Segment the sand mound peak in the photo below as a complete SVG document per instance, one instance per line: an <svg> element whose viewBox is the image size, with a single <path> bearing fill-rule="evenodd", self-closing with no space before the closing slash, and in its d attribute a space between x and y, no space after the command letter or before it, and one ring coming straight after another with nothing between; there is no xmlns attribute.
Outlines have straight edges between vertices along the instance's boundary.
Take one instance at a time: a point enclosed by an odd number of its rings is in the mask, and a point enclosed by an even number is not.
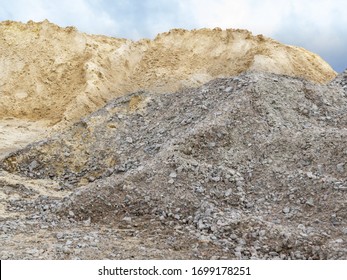
<svg viewBox="0 0 347 280"><path fill-rule="evenodd" d="M160 93L177 90L184 87L198 86L217 77L232 76L248 70L263 71L302 77L320 83L325 83L337 76L330 66L319 57L301 48L286 46L261 35L254 36L249 31L229 29L204 29L188 31L181 29L176 29L160 34L153 40L134 41L87 34L79 32L73 27L62 28L47 21L37 23L30 21L26 24L10 21L0 23L0 32L2 39L0 43L0 66L2 70L0 76L0 118L11 117L38 120L48 120L53 124L63 120L74 121L104 105L109 99L141 89L150 90Z"/></svg>

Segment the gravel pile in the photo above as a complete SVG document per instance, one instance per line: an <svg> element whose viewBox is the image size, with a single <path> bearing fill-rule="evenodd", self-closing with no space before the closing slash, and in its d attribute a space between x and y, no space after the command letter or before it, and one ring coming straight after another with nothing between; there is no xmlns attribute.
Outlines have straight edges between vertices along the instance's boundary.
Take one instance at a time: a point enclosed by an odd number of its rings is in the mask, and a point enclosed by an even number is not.
<svg viewBox="0 0 347 280"><path fill-rule="evenodd" d="M347 91L347 68L346 70L338 75L338 76L329 84L334 85L338 87L342 87L342 88L346 93Z"/></svg>
<svg viewBox="0 0 347 280"><path fill-rule="evenodd" d="M11 154L0 162L2 172L23 178L23 188L18 191L22 194L7 203L6 213L11 213L0 221L1 258L53 258L58 259L125 258L226 259L347 259L347 96L342 89L344 80L325 86L314 84L302 79L279 75L248 72L232 78L217 79L197 88L158 95L148 92L137 92L111 101L106 106L80 121L61 133ZM53 192L45 196L36 194L26 185L26 181L37 182L54 182ZM36 227L44 241L37 245ZM15 189L14 185L2 183L2 188Z"/></svg>

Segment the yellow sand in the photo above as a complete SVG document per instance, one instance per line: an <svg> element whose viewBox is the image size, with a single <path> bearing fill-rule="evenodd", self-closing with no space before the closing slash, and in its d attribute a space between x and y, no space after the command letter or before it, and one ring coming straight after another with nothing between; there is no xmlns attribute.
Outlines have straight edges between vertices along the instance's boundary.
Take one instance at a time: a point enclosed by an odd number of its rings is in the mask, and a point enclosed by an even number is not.
<svg viewBox="0 0 347 280"><path fill-rule="evenodd" d="M204 29L189 31L177 29L159 35L153 40L134 41L86 34L79 32L73 27L61 28L47 21L36 23L31 21L26 24L9 21L0 23L0 119L11 117L28 120L43 120L52 125L62 121L67 122L74 121L104 105L109 99L141 89L151 90L159 93L173 91L186 86L197 86L214 78L235 75L247 70L257 70L302 77L320 83L326 83L337 75L330 66L318 56L301 48L284 45L261 35L253 36L250 32L243 30Z"/></svg>

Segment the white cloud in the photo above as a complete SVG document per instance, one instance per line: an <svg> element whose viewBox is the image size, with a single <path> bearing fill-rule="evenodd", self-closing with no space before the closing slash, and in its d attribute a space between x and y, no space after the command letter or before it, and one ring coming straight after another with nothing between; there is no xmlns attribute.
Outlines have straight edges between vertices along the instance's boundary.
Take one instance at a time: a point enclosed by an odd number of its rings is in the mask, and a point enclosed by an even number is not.
<svg viewBox="0 0 347 280"><path fill-rule="evenodd" d="M22 0L16 1L2 1L1 6L2 11L1 16L7 15L10 19L25 22L29 20L40 21L47 19L52 22L62 26L66 26L70 25L77 26L82 31L92 33L106 33L112 31L116 33L117 29L119 28L115 20L110 17L105 10L100 1L94 0L61 0L57 1L53 0L48 1L40 0L32 0L28 1Z"/></svg>
<svg viewBox="0 0 347 280"><path fill-rule="evenodd" d="M347 13L344 7L345 1L341 0L264 0L260 1L254 0L185 0L181 0L182 6L195 22L198 27L205 27L238 28L246 28L257 33L262 33L269 36L276 34L284 26L288 26L287 19L298 20L293 25L299 26L303 30L312 30L312 28L318 29L324 31L332 31L331 29L336 23L347 24Z"/></svg>
<svg viewBox="0 0 347 280"><path fill-rule="evenodd" d="M347 8L345 10L346 0L264 0L260 1L256 0L216 0L212 1L206 0L182 0L182 6L184 11L194 22L196 28L208 27L235 28L240 28L247 29L256 34L263 34L289 44L302 46L312 51L320 54L325 58L329 58L331 63L340 70L344 67L347 67L347 59L341 56L345 56L347 45ZM336 54L339 54L340 60L344 60L346 65L337 61Z"/></svg>
<svg viewBox="0 0 347 280"><path fill-rule="evenodd" d="M183 2L185 3L184 8L191 13L190 15L198 27L204 27L239 28L248 29L256 33L268 34L269 35L277 31L280 25L282 16L287 13L287 1L283 2L283 5L274 5L277 1L266 0L260 1L255 1L233 0L232 1L224 0L211 1L207 0L189 0Z"/></svg>

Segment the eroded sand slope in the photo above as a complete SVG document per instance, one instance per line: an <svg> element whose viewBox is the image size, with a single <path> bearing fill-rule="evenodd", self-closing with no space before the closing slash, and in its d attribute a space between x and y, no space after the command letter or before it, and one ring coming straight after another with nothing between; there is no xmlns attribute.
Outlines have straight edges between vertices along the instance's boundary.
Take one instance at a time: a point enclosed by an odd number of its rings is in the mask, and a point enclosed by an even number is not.
<svg viewBox="0 0 347 280"><path fill-rule="evenodd" d="M329 65L318 56L301 48L284 45L261 35L255 36L244 30L235 30L207 29L188 31L179 29L158 35L154 40L141 40L136 42L129 40L91 35L79 32L73 27L61 28L47 21L39 23L29 22L25 24L7 21L0 24L0 97L0 118L11 117L33 120L47 120L51 125L63 120L68 122L77 120L81 117L99 108L112 98L141 89L157 92L171 92L187 86L197 86L217 77L232 76L248 70L257 70L302 77L318 83L326 83L337 75Z"/></svg>

